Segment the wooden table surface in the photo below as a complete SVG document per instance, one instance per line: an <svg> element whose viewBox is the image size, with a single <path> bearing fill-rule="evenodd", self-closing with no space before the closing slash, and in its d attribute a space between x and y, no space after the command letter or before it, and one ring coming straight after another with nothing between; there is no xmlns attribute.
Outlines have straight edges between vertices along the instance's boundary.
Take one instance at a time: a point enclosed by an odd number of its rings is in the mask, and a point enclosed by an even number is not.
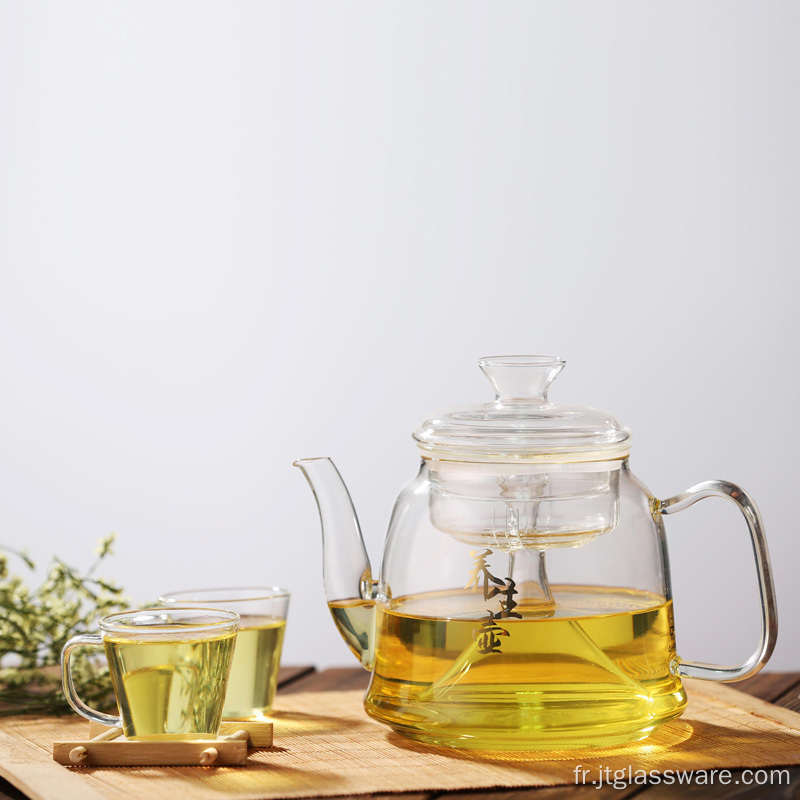
<svg viewBox="0 0 800 800"><path fill-rule="evenodd" d="M701 784L632 786L622 789L606 786L598 789L593 786L567 786L524 789L478 790L473 791L412 793L393 795L357 795L352 800L453 800L567 800L612 799L621 800L634 797L638 800L660 800L712 798L722 800L800 800L800 767L788 767L790 782L781 786L736 785L736 781L742 771L733 771L733 780L727 787L719 785L707 786ZM286 667L281 669L278 686L281 693L357 689L366 689L370 674L358 668L337 668L318 672L312 667ZM766 672L732 686L776 705L800 712L800 672L788 673ZM0 778L0 800L28 800L27 796Z"/></svg>

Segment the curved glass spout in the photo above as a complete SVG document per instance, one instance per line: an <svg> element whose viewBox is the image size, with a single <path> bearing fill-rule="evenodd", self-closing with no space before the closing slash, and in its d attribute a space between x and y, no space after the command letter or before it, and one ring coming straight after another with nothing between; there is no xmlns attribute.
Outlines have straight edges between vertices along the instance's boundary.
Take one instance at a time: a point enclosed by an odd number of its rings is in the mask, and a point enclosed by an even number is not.
<svg viewBox="0 0 800 800"><path fill-rule="evenodd" d="M350 648L367 669L372 669L374 644L374 626L375 618L374 599L376 588L357 516L345 483L331 458L298 459L293 464L301 469L312 489L319 511L323 537L323 579L328 604L340 633Z"/></svg>

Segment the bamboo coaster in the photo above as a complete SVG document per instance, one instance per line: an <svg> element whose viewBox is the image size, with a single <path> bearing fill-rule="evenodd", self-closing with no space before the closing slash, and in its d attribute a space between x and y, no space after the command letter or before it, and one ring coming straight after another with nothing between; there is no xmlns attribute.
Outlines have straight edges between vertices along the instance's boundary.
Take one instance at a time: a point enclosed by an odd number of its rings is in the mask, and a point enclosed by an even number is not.
<svg viewBox="0 0 800 800"><path fill-rule="evenodd" d="M53 742L53 760L65 766L231 766L244 765L247 761L249 747L267 748L273 744L273 724L269 722L237 722L222 723L219 737L214 740L164 741L129 741L123 737L121 728L90 727L90 735L101 729L99 734L85 741Z"/></svg>

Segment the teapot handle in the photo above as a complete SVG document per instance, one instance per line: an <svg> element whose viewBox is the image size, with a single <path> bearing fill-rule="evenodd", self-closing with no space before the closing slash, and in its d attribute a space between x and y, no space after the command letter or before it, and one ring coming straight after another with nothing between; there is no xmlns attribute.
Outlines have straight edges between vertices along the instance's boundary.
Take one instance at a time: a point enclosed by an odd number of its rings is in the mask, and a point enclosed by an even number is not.
<svg viewBox="0 0 800 800"><path fill-rule="evenodd" d="M776 599L767 545L759 512L755 503L748 493L735 484L725 481L708 481L696 485L682 493L660 502L660 510L662 514L676 513L707 497L723 497L736 503L745 518L749 531L756 563L761 604L761 633L759 645L753 654L744 663L734 666L724 666L681 660L676 668L679 676L726 682L744 679L758 672L770 657L776 644L778 627Z"/></svg>

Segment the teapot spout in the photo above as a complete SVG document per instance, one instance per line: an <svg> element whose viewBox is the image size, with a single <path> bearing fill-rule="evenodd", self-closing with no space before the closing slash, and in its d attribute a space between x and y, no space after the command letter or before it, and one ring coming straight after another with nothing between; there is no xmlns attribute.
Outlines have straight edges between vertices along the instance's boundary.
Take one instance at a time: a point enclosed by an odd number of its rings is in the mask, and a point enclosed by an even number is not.
<svg viewBox="0 0 800 800"><path fill-rule="evenodd" d="M330 458L310 458L295 461L294 466L299 467L310 485L319 510L323 539L323 575L326 599L340 633L349 647L367 669L373 669L375 615L374 598L377 586L372 577L371 568L357 516L348 490L337 468Z"/></svg>

